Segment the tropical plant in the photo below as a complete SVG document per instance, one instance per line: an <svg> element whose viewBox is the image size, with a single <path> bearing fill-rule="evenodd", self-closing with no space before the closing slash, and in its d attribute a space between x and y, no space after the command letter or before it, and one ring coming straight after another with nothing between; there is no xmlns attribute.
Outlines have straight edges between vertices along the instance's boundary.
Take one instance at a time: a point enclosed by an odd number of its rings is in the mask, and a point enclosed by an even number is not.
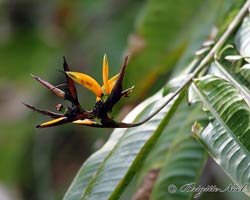
<svg viewBox="0 0 250 200"><path fill-rule="evenodd" d="M128 49L132 56L128 73L132 78L136 80L129 71L134 69L142 71L142 75L153 66L161 66L157 69L165 69L165 73L172 71L169 80L165 86L153 96L145 100L129 113L124 122L135 123L143 120L160 108L163 108L152 119L138 127L123 129L115 129L103 147L91 156L82 166L74 179L65 195L63 200L85 200L142 199L190 199L198 197L201 191L194 190L199 184L199 180L210 155L229 177L235 185L231 187L231 191L237 188L250 197L250 40L250 20L249 11L250 1L214 1L203 3L193 0L201 7L209 7L216 14L209 16L201 17L209 26L202 30L212 29L209 35L199 30L192 36L192 31L188 30L185 35L181 33L183 40L178 44L166 44L165 38L175 37L167 29L169 23L176 23L169 20L165 20L163 15L177 5L169 1L152 0L147 2L144 13L141 17L132 41L138 45L131 44ZM143 85L147 79L151 83L155 76L145 76L144 80L138 81L138 91L133 95L141 95L150 85ZM208 36L200 50L194 53L193 49L200 43L204 36ZM152 180L143 185L143 178L147 179L148 175ZM185 17L189 18L192 14L189 8ZM162 70L150 72L158 75ZM186 26L177 23L180 29ZM200 20L193 23L198 27ZM190 0L182 4L188 6ZM182 9L176 10L182 13ZM213 29L211 24L216 25ZM162 29L157 28L160 24ZM222 11L217 15L218 10Z"/></svg>

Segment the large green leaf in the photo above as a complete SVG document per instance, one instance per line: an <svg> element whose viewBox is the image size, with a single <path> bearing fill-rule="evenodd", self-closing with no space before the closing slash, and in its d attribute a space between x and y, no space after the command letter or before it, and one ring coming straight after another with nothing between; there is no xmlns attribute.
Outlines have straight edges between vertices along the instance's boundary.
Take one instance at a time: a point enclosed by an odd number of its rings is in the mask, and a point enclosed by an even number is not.
<svg viewBox="0 0 250 200"><path fill-rule="evenodd" d="M106 159L102 164L97 172L90 182L88 186L82 199L117 199L122 193L136 172L141 166L144 160L157 141L161 134L165 126L168 122L170 118L180 102L181 98L179 97L173 101L151 120L142 126L131 129L126 130L124 134L120 139L116 146L112 150ZM169 95L159 100L158 100L151 104L143 114L147 116L149 112L154 110L158 107L169 98Z"/></svg>
<svg viewBox="0 0 250 200"><path fill-rule="evenodd" d="M141 190L145 191L145 188L149 188L146 180L147 175L151 173L151 171L160 170L164 164L169 151L172 148L173 142L175 143L190 136L191 128L192 125L195 120L204 120L205 114L201 111L200 107L189 106L184 98L183 101L176 111L174 115L171 119L168 125L164 130L158 141L150 153L145 160L141 169L137 171L137 175L129 185L124 194L123 192L123 199L132 199L132 196L137 197L137 195L141 196L142 194ZM182 80L175 79L175 81L172 81L171 88L167 87L165 88L165 92L170 91L177 86L181 84ZM143 194L145 197L147 192L143 192ZM179 122L181 122L181 127L179 123Z"/></svg>
<svg viewBox="0 0 250 200"><path fill-rule="evenodd" d="M193 192L186 193L183 191L181 191L181 186L184 186L186 184L197 184L200 175L207 157L205 150L194 139L191 134L191 126L195 120L203 120L205 117L201 111L199 106L191 106L186 104L188 103L183 102L176 112L175 116L171 120L169 124L164 131L154 150L148 158L149 162L154 162L153 167L158 167L160 169L160 173L154 187L152 195L152 199L191 199ZM168 186L171 190L171 186L177 189L175 192L171 193L172 192L168 190ZM190 165L190 161L195 160L194 164Z"/></svg>
<svg viewBox="0 0 250 200"><path fill-rule="evenodd" d="M116 129L102 149L90 157L79 171L75 179L63 199L78 199L83 195L82 199L102 199L115 198L120 195L133 176L157 141L180 101L183 94L172 101L172 102L153 118L146 123L138 127L127 129ZM137 117L136 121L141 120L149 115L162 105L166 100L172 96L172 93L164 97L162 91L157 94L157 95L141 104L138 108L131 112L127 119L130 121Z"/></svg>
<svg viewBox="0 0 250 200"><path fill-rule="evenodd" d="M232 180L240 187L245 187L244 192L250 196L250 187L249 183L250 171L249 165L250 157L250 116L250 109L236 88L235 88L227 81L211 75L195 80L194 85L196 91L205 107L213 117L214 121L201 133L196 133L199 139L207 148L210 154Z"/></svg>
<svg viewBox="0 0 250 200"><path fill-rule="evenodd" d="M159 177L156 182L154 188L152 195L152 199L156 200L167 199L173 199L184 200L191 199L193 195L193 192L189 192L185 191L185 185L196 185L199 180L198 178L201 174L205 162L207 157L206 153L201 145L189 134L189 138L184 136L184 139L180 140L172 145L168 153L164 164L160 172Z"/></svg>
<svg viewBox="0 0 250 200"><path fill-rule="evenodd" d="M165 161L166 157L167 154L174 142L176 143L177 140L181 140L184 138L189 137L191 131L191 127L194 121L201 120L205 119L204 118L204 114L201 112L199 107L191 106L187 105L187 103L183 102L179 107L178 109L161 136L155 147L149 155L146 160L144 164L144 169L147 170L153 168L160 168ZM175 122L181 122L181 127L180 124Z"/></svg>
<svg viewBox="0 0 250 200"><path fill-rule="evenodd" d="M86 161L78 172L67 192L65 195L64 199L67 200L78 200L84 192L90 180L94 175L98 169L100 165L104 160L125 132L125 129L116 129L103 147L95 153ZM161 97L161 92L158 92L158 93L145 101L134 109L125 119L125 120L129 119L129 120L133 121L137 115L143 111L149 104L153 103L157 99Z"/></svg>

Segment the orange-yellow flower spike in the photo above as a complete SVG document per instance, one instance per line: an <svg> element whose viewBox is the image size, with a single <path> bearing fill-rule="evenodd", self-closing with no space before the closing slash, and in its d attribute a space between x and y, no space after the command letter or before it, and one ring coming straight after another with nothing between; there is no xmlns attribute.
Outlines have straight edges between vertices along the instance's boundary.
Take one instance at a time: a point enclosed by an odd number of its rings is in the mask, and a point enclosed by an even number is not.
<svg viewBox="0 0 250 200"><path fill-rule="evenodd" d="M72 122L72 123L77 124L87 125L91 125L95 123L95 122L92 121L88 119L83 119L85 120L77 120Z"/></svg>
<svg viewBox="0 0 250 200"><path fill-rule="evenodd" d="M115 86L117 80L118 80L120 73L117 74L110 79L108 81L110 92L112 91L114 86Z"/></svg>
<svg viewBox="0 0 250 200"><path fill-rule="evenodd" d="M110 92L109 82L108 84L109 69L108 62L106 54L105 54L103 58L103 82L104 84L105 94L110 94L111 90Z"/></svg>
<svg viewBox="0 0 250 200"><path fill-rule="evenodd" d="M37 128L41 128L48 127L57 123L67 118L65 117L59 117L61 118L54 119L47 122L41 124L37 126Z"/></svg>
<svg viewBox="0 0 250 200"><path fill-rule="evenodd" d="M101 97L103 94L101 87L96 80L91 77L88 75L78 72L73 72L69 71L65 73L76 82L80 84L88 89L94 93L97 97Z"/></svg>
<svg viewBox="0 0 250 200"><path fill-rule="evenodd" d="M118 80L120 73L117 74L110 79L108 81L109 88L110 92L111 93L115 85L117 80ZM102 98L98 97L97 96L96 101L100 101L101 99ZM104 89L104 85L103 84L102 89Z"/></svg>

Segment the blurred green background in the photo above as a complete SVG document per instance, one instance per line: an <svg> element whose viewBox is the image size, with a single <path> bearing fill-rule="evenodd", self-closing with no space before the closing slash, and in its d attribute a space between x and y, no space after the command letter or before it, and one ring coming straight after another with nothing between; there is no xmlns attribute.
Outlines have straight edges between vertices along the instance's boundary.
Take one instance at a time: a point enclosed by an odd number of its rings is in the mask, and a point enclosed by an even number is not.
<svg viewBox="0 0 250 200"><path fill-rule="evenodd" d="M38 107L55 111L55 105L62 101L31 78L29 74L35 74L56 85L64 82L64 75L56 70L62 70L62 56L65 56L72 69L90 74L100 82L102 73L102 58L105 52L109 59L111 75L117 74L122 63L122 55L126 46L129 33L133 30L135 16L144 1L121 0L95 1L88 0L82 1L34 1L30 0L16 1L0 1L0 58L1 62L0 69L0 111L0 199L7 195L12 199L60 199L65 192L75 174L86 158L103 144L111 131L110 129L96 129L80 126L70 125L40 130L34 129L36 125L49 119L33 112L22 105L21 101L32 104ZM81 87L77 87L81 104L86 108L91 109L94 103L95 97L92 93Z"/></svg>
<svg viewBox="0 0 250 200"><path fill-rule="evenodd" d="M121 119L133 106L159 89L172 74L178 74L191 59L195 50L201 46L202 42L209 34L215 18L223 18L232 5L231 1L213 0L192 0L188 1L184 0L173 1L169 0L108 0L104 1L78 0L73 1L59 0L50 1L34 0L0 0L0 154L0 199L7 200L11 199L18 200L40 200L61 199L77 171L88 156L102 146L112 129L95 129L82 126L69 125L39 130L35 129L35 125L44 122L47 118L31 111L22 105L21 101L31 104L43 109L55 110L55 105L63 102L48 90L40 85L29 76L31 73L37 75L55 85L64 83L64 75L57 71L62 69L62 57L65 56L69 64L74 71L79 71L89 74L101 83L102 58L105 52L109 60L111 76L118 73L125 54L130 54L131 60L129 64L125 81L125 87L136 85L135 90L131 97L123 101L114 112L117 118ZM77 86L80 100L83 107L91 109L95 100L95 95L83 88Z"/></svg>

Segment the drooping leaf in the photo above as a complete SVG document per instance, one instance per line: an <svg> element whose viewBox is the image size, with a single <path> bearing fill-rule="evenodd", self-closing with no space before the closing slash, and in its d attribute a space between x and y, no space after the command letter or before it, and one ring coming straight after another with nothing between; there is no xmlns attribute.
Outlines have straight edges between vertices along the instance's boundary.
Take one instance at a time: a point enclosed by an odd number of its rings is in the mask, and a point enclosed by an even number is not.
<svg viewBox="0 0 250 200"><path fill-rule="evenodd" d="M151 154L149 156L145 164L152 164L150 165L153 169L155 168L160 170L160 173L153 189L152 194L152 199L162 199L166 198L175 199L185 199L192 197L192 192L188 193L180 192L181 186L192 183L195 185L199 180L200 175L207 157L205 150L192 138L191 133L191 128L194 121L199 120L203 120L207 118L202 112L199 106L194 105L190 106L184 101L179 107L174 116L170 121L168 126L165 128L164 132L158 142ZM171 187L176 187L177 191L170 193ZM195 158L195 164L190 165L190 161ZM188 171L193 173L184 173ZM181 196L180 193L184 193Z"/></svg>
<svg viewBox="0 0 250 200"><path fill-rule="evenodd" d="M64 197L64 200L79 200L82 195L84 192L90 180L94 175L98 169L101 164L105 159L117 143L124 133L126 129L116 129L111 136L104 146L98 151L91 156L83 165L79 170L71 185L66 193ZM143 109L153 102L161 96L160 92L145 101L134 109L125 119L134 120L137 115L143 111Z"/></svg>
<svg viewBox="0 0 250 200"><path fill-rule="evenodd" d="M249 195L250 195L250 185L245 185L249 183L250 171L249 163L250 159L250 109L236 88L235 88L227 81L218 77L208 75L199 79L195 80L194 85L197 93L200 97L200 99L204 106L213 117L214 120L201 134L197 133L197 136L201 142L205 145L207 149L216 162L220 165L227 175L231 178L234 183L240 187L246 186L246 189L242 191Z"/></svg>
<svg viewBox="0 0 250 200"><path fill-rule="evenodd" d="M178 109L161 136L155 147L149 155L145 162L144 167L144 169L148 169L156 167L162 168L161 167L165 161L167 155L172 146L176 141L181 140L190 136L191 131L191 127L194 122L199 120L200 121L205 119L206 117L202 111L201 112L200 107L194 106L189 106L186 102L182 102Z"/></svg>
<svg viewBox="0 0 250 200"><path fill-rule="evenodd" d="M171 149L175 147L173 143L180 141L189 137L191 132L191 126L195 120L202 120L207 116L201 111L200 107L195 106L189 106L184 98L183 101L176 111L173 117L169 122L168 126L164 129L162 134L158 140L158 141L150 153L145 160L141 169L137 171L136 176L133 180L129 185L125 192L122 199L128 199L137 198L141 199L151 193L148 183L148 179L151 180L152 173L161 169L166 162L168 154ZM170 92L173 88L177 88L177 86L181 84L182 79L176 79L171 82L171 88L167 87L163 88L166 90L163 92ZM197 174L201 173L198 169ZM168 191L164 190L163 193ZM168 173L167 171L163 171L166 173Z"/></svg>
<svg viewBox="0 0 250 200"><path fill-rule="evenodd" d="M185 191L185 186L190 185L195 186L199 180L198 178L201 174L203 167L207 157L206 153L201 145L189 134L189 138L184 136L184 139L180 140L172 145L168 153L164 164L156 181L152 195L152 199L157 200L167 199L180 200L185 200L192 199L193 195L193 192L189 192Z"/></svg>
<svg viewBox="0 0 250 200"><path fill-rule="evenodd" d="M154 186L153 191L151 198L154 199L174 198L178 198L180 191L181 186L191 183L195 184L199 181L199 177L201 173L202 167L207 157L205 152L203 148L198 144L194 140L191 136L191 126L195 120L205 120L205 115L201 112L200 107L196 106L190 106L184 101L179 107L176 112L174 116L170 121L169 124L165 129L159 140L155 146L152 152L150 153L143 166L143 170L142 174L143 178L146 172L153 170L160 170L160 173L156 182ZM173 183L178 191L174 192L168 191L168 186L171 187ZM196 158L196 165L190 165L190 161L194 155ZM187 176L182 173L188 170L193 171L192 176ZM187 196L192 196L192 193L182 194L182 199L186 199ZM193 148L196 148L196 153L192 152ZM182 166L177 164L182 163ZM141 187L141 182L139 186Z"/></svg>
<svg viewBox="0 0 250 200"><path fill-rule="evenodd" d="M83 195L82 199L90 199L98 197L98 199L106 199L110 196L116 197L120 195L135 173L136 169L138 169L145 158L159 138L165 126L182 98L182 94L153 118L149 121L141 126L129 129L116 129L104 147L90 157L79 171L72 184L65 195L64 199L78 199ZM127 118L130 121L136 117L136 121L139 121L148 116L164 103L172 94L171 93L165 97L162 96L163 92L161 91L151 98L142 103L139 107L129 114Z"/></svg>
<svg viewBox="0 0 250 200"><path fill-rule="evenodd" d="M141 126L126 130L124 134L120 139L116 146L115 146L102 164L97 172L88 185L82 199L117 199L122 193L125 189L127 185L131 180L136 172L141 166L144 160L157 141L161 134L165 126L168 122L170 118L180 102L182 98L178 97L167 106L158 114L148 122ZM154 110L169 98L169 95L164 98L153 103L147 108L143 114L147 116L150 110Z"/></svg>

